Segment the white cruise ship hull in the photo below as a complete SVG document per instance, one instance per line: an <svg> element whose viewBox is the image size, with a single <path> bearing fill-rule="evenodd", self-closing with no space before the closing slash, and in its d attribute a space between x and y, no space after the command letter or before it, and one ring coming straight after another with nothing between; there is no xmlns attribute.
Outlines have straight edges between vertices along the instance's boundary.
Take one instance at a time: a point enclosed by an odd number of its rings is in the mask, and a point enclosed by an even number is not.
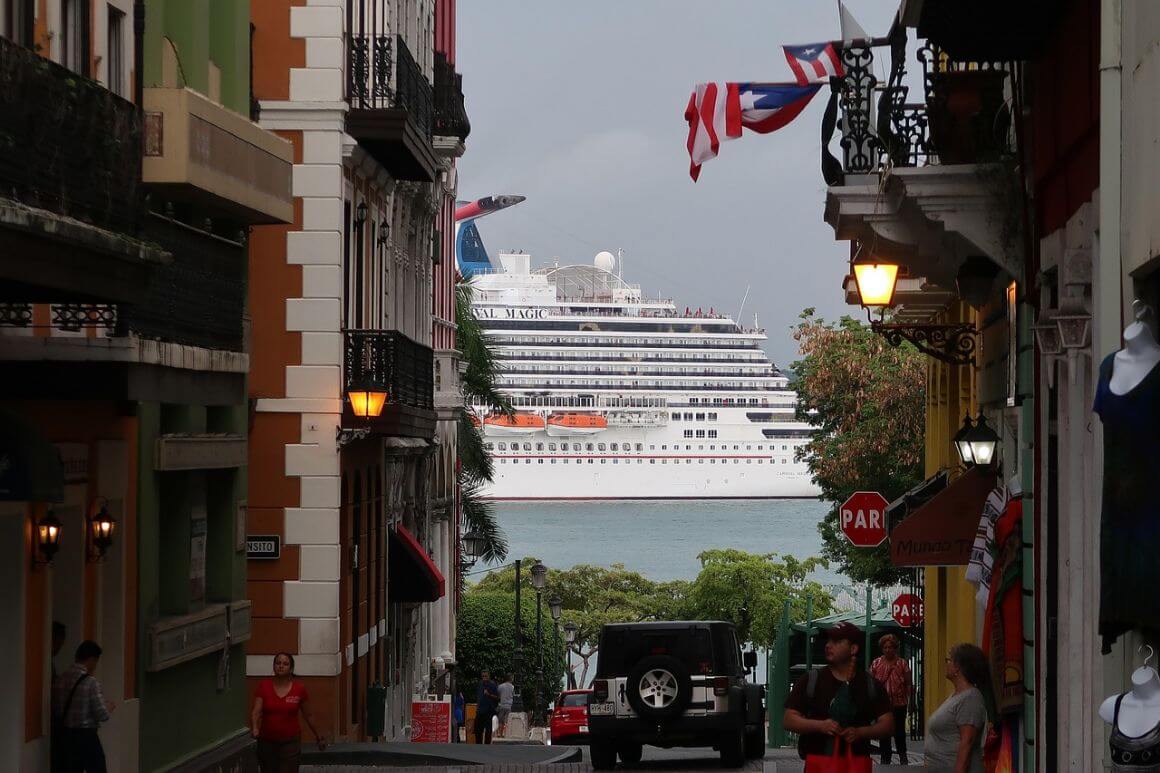
<svg viewBox="0 0 1160 773"><path fill-rule="evenodd" d="M688 466L661 468L651 475L635 464L574 465L540 465L533 460L532 465L497 470L494 481L483 492L485 497L494 500L584 500L629 499L733 499L816 498L818 493L808 478L796 473L749 465L711 465L695 463Z"/></svg>

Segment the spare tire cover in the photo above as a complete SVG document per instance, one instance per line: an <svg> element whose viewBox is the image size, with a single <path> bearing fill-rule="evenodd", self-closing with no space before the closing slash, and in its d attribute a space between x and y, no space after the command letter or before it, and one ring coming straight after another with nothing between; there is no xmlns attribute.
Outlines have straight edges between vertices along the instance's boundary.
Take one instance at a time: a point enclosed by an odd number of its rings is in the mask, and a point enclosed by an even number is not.
<svg viewBox="0 0 1160 773"><path fill-rule="evenodd" d="M649 655L637 662L629 672L626 685L628 702L641 718L656 719L680 715L691 701L691 682L688 670L678 659L668 655Z"/></svg>

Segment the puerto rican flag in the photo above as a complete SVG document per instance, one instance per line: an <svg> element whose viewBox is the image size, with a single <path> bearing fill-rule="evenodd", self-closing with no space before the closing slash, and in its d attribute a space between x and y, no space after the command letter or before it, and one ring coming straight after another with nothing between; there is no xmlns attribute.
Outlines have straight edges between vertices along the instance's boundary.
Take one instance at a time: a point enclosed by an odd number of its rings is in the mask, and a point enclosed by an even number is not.
<svg viewBox="0 0 1160 773"><path fill-rule="evenodd" d="M721 142L740 137L743 127L762 134L770 133L785 126L801 113L820 88L821 84L806 85L767 83L699 83L690 98L684 115L689 127L687 146L691 161L690 174L694 181L698 180L701 164L718 155Z"/></svg>
<svg viewBox="0 0 1160 773"><path fill-rule="evenodd" d="M794 73L799 84L822 83L827 82L830 77L843 77L844 73L840 57L832 42L782 47L790 68Z"/></svg>

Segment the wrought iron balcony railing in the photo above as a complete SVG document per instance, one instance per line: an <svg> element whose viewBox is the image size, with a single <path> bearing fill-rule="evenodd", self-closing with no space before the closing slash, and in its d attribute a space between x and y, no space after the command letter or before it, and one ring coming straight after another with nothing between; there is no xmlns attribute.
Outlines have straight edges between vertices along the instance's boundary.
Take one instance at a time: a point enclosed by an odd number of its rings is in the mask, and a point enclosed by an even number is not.
<svg viewBox="0 0 1160 773"><path fill-rule="evenodd" d="M434 357L432 349L416 343L397 331L381 330L348 330L345 334L345 391L355 388L372 386L384 389L388 392L388 405L395 404L425 410L434 410Z"/></svg>
<svg viewBox="0 0 1160 773"><path fill-rule="evenodd" d="M393 108L404 108L422 135L429 138L432 133L434 106L433 88L412 55L401 36L384 33L368 34L355 34L351 35L348 92L352 110L375 110Z"/></svg>
<svg viewBox="0 0 1160 773"><path fill-rule="evenodd" d="M144 209L141 197L142 121L137 107L100 85L0 36L0 196L116 231L132 234L140 227Z"/></svg>
<svg viewBox="0 0 1160 773"><path fill-rule="evenodd" d="M435 77L434 96L435 100L434 123L434 134L442 136L456 136L464 141L470 132L470 124L465 108L462 87L462 75L458 73L443 54L435 53Z"/></svg>
<svg viewBox="0 0 1160 773"><path fill-rule="evenodd" d="M433 125L433 88L409 50L401 36L396 36L395 43L396 67L395 88L395 100L397 105L406 109L423 137L431 137Z"/></svg>
<svg viewBox="0 0 1160 773"><path fill-rule="evenodd" d="M842 155L840 162L823 146L823 168L828 185L838 184L844 174L870 174L892 167L989 162L1007 158L1014 152L1010 111L1003 96L1004 82L1014 66L1007 62L961 62L952 59L930 41L919 47L916 57L923 67L923 102L908 102L910 88L906 84L906 35L900 28L888 40L848 46L841 53L845 76L831 81L834 91L825 117L824 132L829 137L840 124ZM881 84L874 75L875 50L886 47L880 43L888 43L891 53L891 70L886 82Z"/></svg>

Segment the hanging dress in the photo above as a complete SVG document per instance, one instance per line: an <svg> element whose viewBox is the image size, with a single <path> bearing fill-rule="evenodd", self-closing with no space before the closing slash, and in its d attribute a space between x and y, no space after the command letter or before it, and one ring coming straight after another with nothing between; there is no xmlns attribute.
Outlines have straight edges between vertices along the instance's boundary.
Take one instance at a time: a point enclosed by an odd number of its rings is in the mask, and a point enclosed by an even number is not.
<svg viewBox="0 0 1160 773"><path fill-rule="evenodd" d="M1134 387L1123 395L1114 394L1109 386L1114 366L1114 353L1102 361L1093 409L1100 417L1104 430L1104 455L1100 547L1101 562L1099 628L1103 653L1108 654L1118 637L1132 629L1155 634L1160 626L1160 593L1140 593L1141 589L1160 587L1160 366L1155 367Z"/></svg>

